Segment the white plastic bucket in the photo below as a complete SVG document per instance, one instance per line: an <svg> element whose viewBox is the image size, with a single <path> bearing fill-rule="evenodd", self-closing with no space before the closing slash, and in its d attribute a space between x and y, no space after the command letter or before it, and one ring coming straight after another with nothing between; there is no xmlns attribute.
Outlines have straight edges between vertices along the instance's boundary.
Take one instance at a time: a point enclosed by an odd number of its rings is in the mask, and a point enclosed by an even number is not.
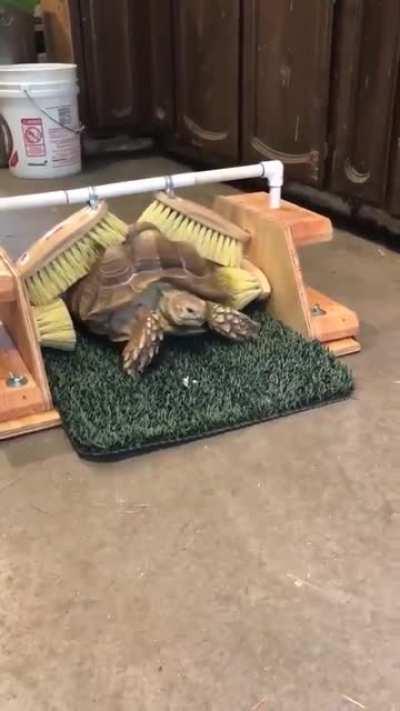
<svg viewBox="0 0 400 711"><path fill-rule="evenodd" d="M9 168L14 175L24 178L57 178L78 173L81 169L80 129L77 100L78 90L76 64L42 64L29 64L0 65L0 112L8 126L12 141L9 159Z"/></svg>

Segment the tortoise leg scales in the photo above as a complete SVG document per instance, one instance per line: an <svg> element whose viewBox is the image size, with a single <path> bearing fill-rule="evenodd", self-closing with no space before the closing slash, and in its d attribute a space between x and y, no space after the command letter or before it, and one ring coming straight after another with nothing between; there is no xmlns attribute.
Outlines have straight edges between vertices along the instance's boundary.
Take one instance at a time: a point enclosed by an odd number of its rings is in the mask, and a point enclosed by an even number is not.
<svg viewBox="0 0 400 711"><path fill-rule="evenodd" d="M212 302L208 302L207 315L207 321L210 329L231 340L236 341L254 340L258 336L259 330L259 325L254 321L244 314L224 305Z"/></svg>
<svg viewBox="0 0 400 711"><path fill-rule="evenodd" d="M123 370L130 376L141 375L153 359L158 352L164 336L163 330L159 315L155 312L151 311L142 319L137 321L133 327L130 338L122 352Z"/></svg>

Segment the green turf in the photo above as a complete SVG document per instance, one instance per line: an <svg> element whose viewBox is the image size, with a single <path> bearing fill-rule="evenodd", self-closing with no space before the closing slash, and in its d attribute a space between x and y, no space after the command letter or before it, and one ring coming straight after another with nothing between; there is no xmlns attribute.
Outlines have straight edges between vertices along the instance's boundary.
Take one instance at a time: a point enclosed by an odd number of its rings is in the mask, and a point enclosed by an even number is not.
<svg viewBox="0 0 400 711"><path fill-rule="evenodd" d="M86 335L80 335L76 351L72 354L47 350L44 356L55 403L60 412L64 426L75 448L84 458L109 459L196 438L280 416L347 397L354 386L349 371L316 342L310 343L266 315L256 314L262 325L260 336L255 343L238 345L227 342L212 334L168 340L151 369L140 379L131 379L121 372L117 346Z"/></svg>

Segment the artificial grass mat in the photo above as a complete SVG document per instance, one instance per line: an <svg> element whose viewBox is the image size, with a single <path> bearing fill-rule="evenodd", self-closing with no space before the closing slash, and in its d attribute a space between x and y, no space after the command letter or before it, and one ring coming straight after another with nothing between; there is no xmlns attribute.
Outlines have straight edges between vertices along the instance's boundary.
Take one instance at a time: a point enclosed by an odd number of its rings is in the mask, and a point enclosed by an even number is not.
<svg viewBox="0 0 400 711"><path fill-rule="evenodd" d="M45 361L55 405L60 412L65 430L78 453L85 458L110 460L236 428L295 412L348 397L353 387L352 378L347 368L316 342L309 342L263 313L252 314L261 324L260 336L255 343L233 344L213 334L168 339L151 368L141 378L133 379L123 374L120 365L119 351L115 344L81 333L74 353L45 350Z"/></svg>

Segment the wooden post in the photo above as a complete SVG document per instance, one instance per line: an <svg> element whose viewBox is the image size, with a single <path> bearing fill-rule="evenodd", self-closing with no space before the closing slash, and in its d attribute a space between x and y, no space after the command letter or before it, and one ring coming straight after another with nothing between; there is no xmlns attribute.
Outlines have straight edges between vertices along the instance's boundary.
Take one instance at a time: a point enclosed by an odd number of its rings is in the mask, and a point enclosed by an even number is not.
<svg viewBox="0 0 400 711"><path fill-rule="evenodd" d="M38 342L31 308L23 283L5 252L0 249L0 439L57 425L60 420L58 413L53 408L52 401L42 357L40 346ZM16 376L21 380L13 388L13 380Z"/></svg>
<svg viewBox="0 0 400 711"><path fill-rule="evenodd" d="M71 25L68 0L41 0L41 6L42 12L47 55L49 61L65 63L74 62L74 53L73 49Z"/></svg>
<svg viewBox="0 0 400 711"><path fill-rule="evenodd" d="M357 339L359 332L359 321L355 312L312 289L305 285L297 249L306 245L330 241L333 235L332 225L329 219L290 203L283 201L280 209L269 209L268 194L260 192L249 194L242 194L231 196L218 196L214 203L214 208L219 214L252 233L252 238L246 256L265 272L271 284L272 290L271 298L267 303L267 310L273 317L310 339L317 339L338 355L346 355L360 350L360 345Z"/></svg>

